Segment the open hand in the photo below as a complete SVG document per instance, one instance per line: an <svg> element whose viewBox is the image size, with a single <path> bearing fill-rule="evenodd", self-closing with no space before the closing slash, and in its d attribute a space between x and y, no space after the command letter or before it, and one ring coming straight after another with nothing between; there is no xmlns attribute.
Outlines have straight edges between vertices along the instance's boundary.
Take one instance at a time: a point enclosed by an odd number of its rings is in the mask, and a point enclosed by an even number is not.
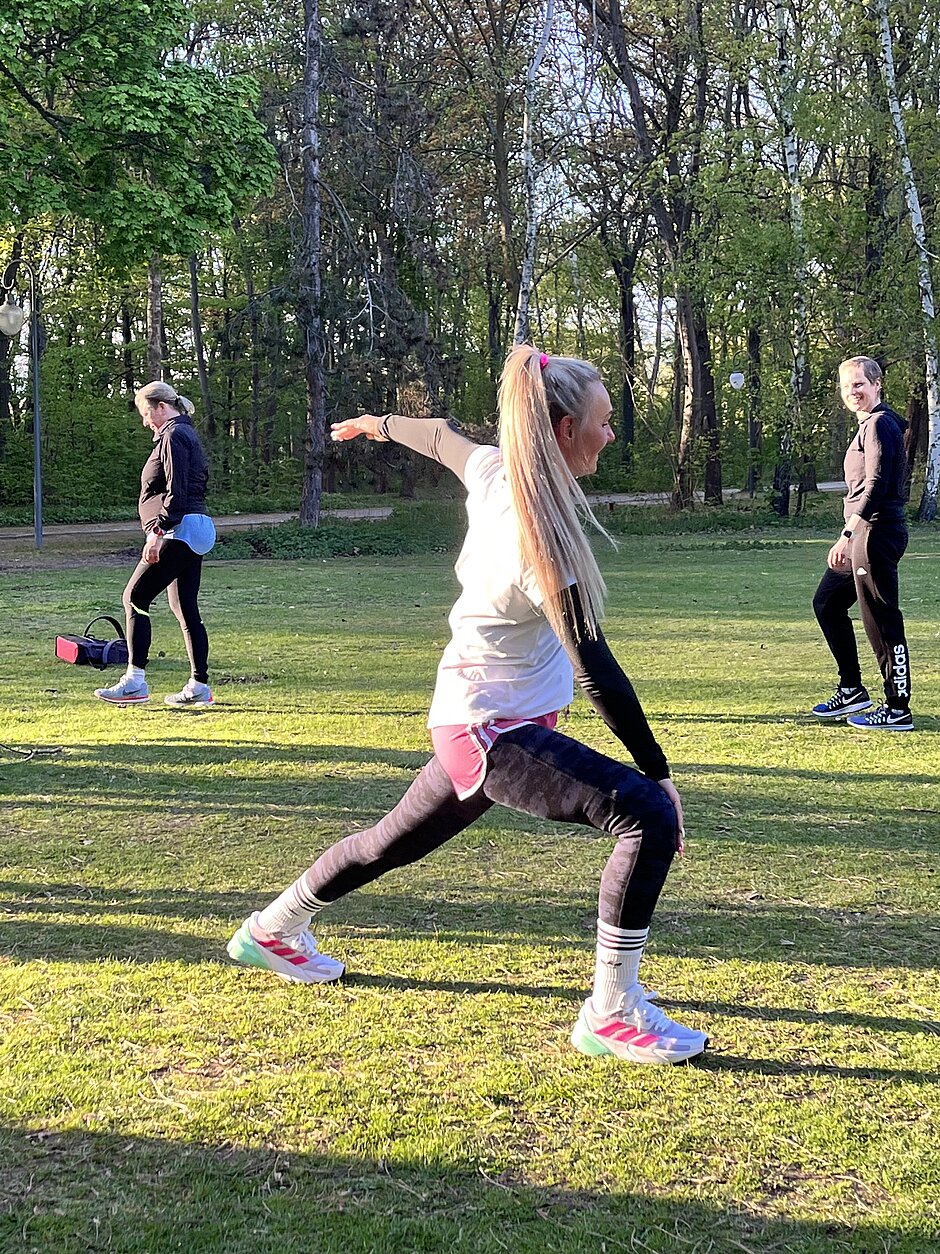
<svg viewBox="0 0 940 1254"><path fill-rule="evenodd" d="M386 437L378 434L378 425L382 420L381 416L365 414L354 418L331 424L331 439L335 442L341 442L351 440L360 435L365 435L367 439L379 442L388 442Z"/></svg>

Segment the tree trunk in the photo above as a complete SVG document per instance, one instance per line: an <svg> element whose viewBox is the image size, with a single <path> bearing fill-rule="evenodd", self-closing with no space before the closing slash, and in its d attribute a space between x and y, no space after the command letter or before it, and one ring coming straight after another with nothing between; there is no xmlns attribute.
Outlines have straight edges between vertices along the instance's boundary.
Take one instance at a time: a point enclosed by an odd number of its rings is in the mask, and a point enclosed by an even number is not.
<svg viewBox="0 0 940 1254"><path fill-rule="evenodd" d="M795 251L793 327L791 351L792 355L790 384L791 400L785 414L778 466L775 472L773 509L783 517L789 513L790 486L794 433L802 431L802 405L810 390L806 293L807 277L802 189L797 138L794 117L794 72L790 50L789 15L785 0L776 0L778 82L782 149L789 187L790 228ZM798 500L798 508L802 506L802 488Z"/></svg>
<svg viewBox="0 0 940 1254"><path fill-rule="evenodd" d="M133 341L133 325L130 304L130 294L126 291L122 297L121 308L122 362L124 387L126 392L128 409L132 413L135 408L134 398L136 393L132 345Z"/></svg>
<svg viewBox="0 0 940 1254"><path fill-rule="evenodd" d="M162 296L162 271L160 256L155 253L151 257L148 268L148 313L147 324L148 340L146 373L148 382L164 379L164 345L165 341Z"/></svg>
<svg viewBox="0 0 940 1254"><path fill-rule="evenodd" d="M255 291L251 262L246 250L240 220L234 219L233 228L239 250L246 293L246 310L248 317L250 341L250 394L247 436L249 449L252 486L258 488L258 445L261 404L260 351L260 316Z"/></svg>
<svg viewBox="0 0 940 1254"><path fill-rule="evenodd" d="M500 375L503 350L499 285L493 272L491 262L487 259L485 271L488 319L487 323L488 339L489 370L491 382L495 384Z"/></svg>
<svg viewBox="0 0 940 1254"><path fill-rule="evenodd" d="M13 340L0 334L0 463L5 458L7 427L12 421L12 386L10 366L13 356ZM12 288L15 283L18 266L22 253L22 236L17 236L13 242L10 259L2 277L2 285L5 290Z"/></svg>
<svg viewBox="0 0 940 1254"><path fill-rule="evenodd" d="M682 373L685 395L680 403L676 397L676 415L679 423L674 503L678 509L692 504L691 472L694 437L703 430L706 437L705 500L712 505L722 503L720 435L705 307L695 288L695 262L705 246L696 198L707 109L708 66L704 48L701 0L694 0L687 10L690 26L688 43L674 44L672 83L687 81L692 63L694 94L693 117L684 128L682 142L688 151L688 171L680 171L677 153L670 150L678 139L678 119L669 119L656 133L656 143L647 121L647 107L632 61L632 46L625 27L620 0L609 0L606 13L591 6L593 19L604 22L619 77L626 88L636 146L650 176L649 208L674 273L676 314L684 368ZM654 178L653 170L663 171Z"/></svg>
<svg viewBox="0 0 940 1254"><path fill-rule="evenodd" d="M523 182L525 191L526 223L513 342L519 344L531 341L529 307L534 276L536 243L539 218L536 191L537 174L532 146L532 127L536 104L535 98L539 71L551 32L555 0L547 0L539 41L527 71L523 120L522 153Z"/></svg>
<svg viewBox="0 0 940 1254"><path fill-rule="evenodd" d="M303 344L306 397L306 423L303 482L300 510L300 526L311 528L319 526L325 434L325 382L321 295L321 236L319 150L319 105L321 38L318 0L304 0L305 30L305 49L303 87L302 166L302 231L297 268L299 288L297 314Z"/></svg>
<svg viewBox="0 0 940 1254"><path fill-rule="evenodd" d="M673 404L677 438L674 473L673 507L677 510L689 508L694 504L691 457L694 429L693 388L690 382L694 373L693 356L694 352L690 338L688 320L679 315L677 299L677 313L676 328L677 350L675 359Z"/></svg>
<svg viewBox="0 0 940 1254"><path fill-rule="evenodd" d="M693 406L697 406L697 427L704 432L706 447L704 498L706 504L719 506L723 503L721 452L719 423L716 402L711 350L704 302L695 298L691 303L692 309L695 352L694 358L695 374L693 385Z"/></svg>
<svg viewBox="0 0 940 1254"><path fill-rule="evenodd" d="M280 388L281 363L283 348L283 339L279 314L275 311L265 314L266 339L269 351L269 370L266 382L266 398L263 412L264 416L261 445L264 464L270 467L274 456L275 430Z"/></svg>
<svg viewBox="0 0 940 1254"><path fill-rule="evenodd" d="M898 148L907 205L916 249L918 282L922 313L925 353L925 369L928 421L928 445L925 483L918 513L920 521L932 521L937 515L938 482L940 478L940 360L934 326L935 306L929 256L927 250L924 223L907 142L905 126L899 103L895 77L893 47L888 18L887 0L875 0L882 56L881 66Z"/></svg>
<svg viewBox="0 0 940 1254"><path fill-rule="evenodd" d="M505 87L499 86L495 92L493 130L493 154L496 202L502 252L503 278L508 299L508 309L512 316L518 307L521 277L514 255L512 231L514 220L510 183L507 132L508 95Z"/></svg>
<svg viewBox="0 0 940 1254"><path fill-rule="evenodd" d="M887 218L888 187L885 167L877 143L870 143L867 149L867 180L865 189L866 229L865 254L865 278L870 282L882 270L889 229ZM884 114L883 85L877 60L871 51L866 51L865 60L870 104L878 109L878 127L888 121Z"/></svg>
<svg viewBox="0 0 940 1254"><path fill-rule="evenodd" d="M196 360L207 441L211 449L215 441L215 420L210 393L202 330L197 258L195 254L190 254L189 261L191 308L191 321L194 349Z"/></svg>
<svg viewBox="0 0 940 1254"><path fill-rule="evenodd" d="M922 371L918 371L913 383L907 410L908 426L904 434L904 445L906 465L906 495L909 496L915 467L919 457L926 453L928 425L927 416L927 398L926 379Z"/></svg>
<svg viewBox="0 0 940 1254"><path fill-rule="evenodd" d="M746 483L746 491L753 497L756 491L760 476L760 460L762 436L761 351L761 335L760 326L755 322L751 322L748 327L747 344L747 372L746 376L748 427L748 467Z"/></svg>
<svg viewBox="0 0 940 1254"><path fill-rule="evenodd" d="M623 464L629 466L632 460L636 416L634 390L636 375L636 310L634 285L637 254L624 248L618 253L612 254L611 258L619 293L619 335L622 365L621 420L620 426L621 460Z"/></svg>

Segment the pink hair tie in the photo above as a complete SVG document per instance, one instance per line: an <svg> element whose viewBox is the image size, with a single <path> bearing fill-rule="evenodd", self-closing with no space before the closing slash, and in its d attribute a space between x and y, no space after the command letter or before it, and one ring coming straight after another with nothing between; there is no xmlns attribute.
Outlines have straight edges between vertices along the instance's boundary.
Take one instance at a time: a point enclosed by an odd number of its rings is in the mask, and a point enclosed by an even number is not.
<svg viewBox="0 0 940 1254"><path fill-rule="evenodd" d="M539 363L540 369L544 370L547 365L549 361L549 357L546 353L542 352L539 357Z"/></svg>

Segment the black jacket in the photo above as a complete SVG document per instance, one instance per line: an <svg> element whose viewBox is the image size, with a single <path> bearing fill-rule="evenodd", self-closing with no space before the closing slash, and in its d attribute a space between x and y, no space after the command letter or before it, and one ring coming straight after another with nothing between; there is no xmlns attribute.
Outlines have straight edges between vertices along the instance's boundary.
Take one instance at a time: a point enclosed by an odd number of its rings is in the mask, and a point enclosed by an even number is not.
<svg viewBox="0 0 940 1254"><path fill-rule="evenodd" d="M902 435L908 423L881 401L869 415L861 421L845 455L844 472L848 490L844 502L844 515L846 519L855 514L870 522L903 522L906 496L906 461Z"/></svg>
<svg viewBox="0 0 940 1254"><path fill-rule="evenodd" d="M208 462L197 433L188 415L180 414L167 421L155 436L153 449L142 471L138 511L143 530L147 533L156 527L165 531L177 525L186 513L208 514L205 497L208 478Z"/></svg>

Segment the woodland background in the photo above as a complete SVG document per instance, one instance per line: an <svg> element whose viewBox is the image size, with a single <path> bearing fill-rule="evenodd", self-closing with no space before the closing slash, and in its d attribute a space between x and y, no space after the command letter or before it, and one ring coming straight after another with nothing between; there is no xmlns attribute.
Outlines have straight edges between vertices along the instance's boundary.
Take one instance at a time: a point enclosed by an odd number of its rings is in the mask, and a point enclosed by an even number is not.
<svg viewBox="0 0 940 1254"><path fill-rule="evenodd" d="M924 518L935 512L940 438L932 315L923 295L938 242L936 191L940 166L940 5L934 0L833 6L813 0L639 0L625 9L615 0L408 0L263 5L252 1L0 0L0 266L11 299L28 299L27 262L41 292L43 455L49 517L91 517L132 504L147 443L131 404L137 386L165 376L197 403L197 420L212 454L214 507L301 506L302 521L317 523L322 493L447 492L444 482L399 449L334 447L323 437L329 421L364 410L452 416L473 429L491 428L499 368L512 341L528 338L548 352L583 354L601 366L614 398L619 440L593 487L670 490L676 507L719 502L727 485L770 495L779 514L797 510L817 478L839 477L848 426L835 390L835 367L850 352L875 355L886 368L886 399L911 420L907 444L914 496ZM8 519L29 508L33 486L28 324L17 343L0 337L0 511ZM918 188L924 240L912 233L910 186ZM903 132L891 118L895 93Z"/></svg>

